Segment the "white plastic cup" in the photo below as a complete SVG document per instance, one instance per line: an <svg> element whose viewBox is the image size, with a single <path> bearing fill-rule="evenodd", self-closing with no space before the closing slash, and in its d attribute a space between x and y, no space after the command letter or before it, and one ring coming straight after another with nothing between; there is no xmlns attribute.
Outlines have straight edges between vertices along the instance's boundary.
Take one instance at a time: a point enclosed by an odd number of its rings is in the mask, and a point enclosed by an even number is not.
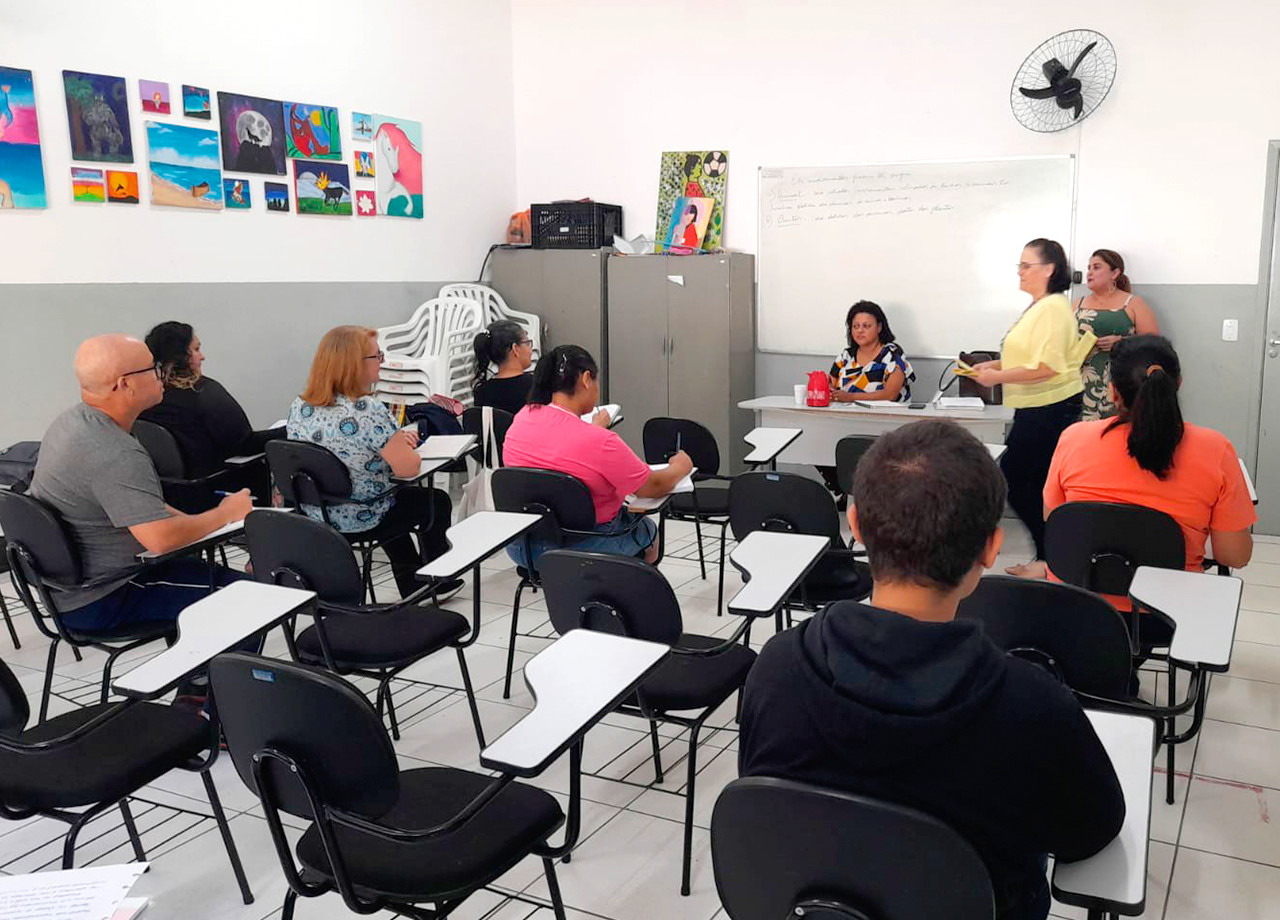
<svg viewBox="0 0 1280 920"><path fill-rule="evenodd" d="M807 404L807 384L798 384L794 386L794 395L796 406L803 406Z"/></svg>

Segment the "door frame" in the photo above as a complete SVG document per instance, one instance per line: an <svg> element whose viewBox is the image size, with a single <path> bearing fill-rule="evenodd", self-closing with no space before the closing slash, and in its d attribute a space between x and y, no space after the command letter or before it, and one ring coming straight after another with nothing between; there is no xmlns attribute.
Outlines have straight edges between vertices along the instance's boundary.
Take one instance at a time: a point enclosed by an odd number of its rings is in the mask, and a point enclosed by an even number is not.
<svg viewBox="0 0 1280 920"><path fill-rule="evenodd" d="M1268 360L1278 361L1267 357L1267 344L1273 313L1276 320L1276 329L1280 332L1280 235L1276 231L1276 223L1280 215L1280 140L1274 139L1268 142L1262 227L1257 292L1257 323L1254 330L1260 357L1255 385L1250 397L1249 416L1254 422L1249 431L1247 440L1240 453L1250 471L1260 498L1264 495L1258 477L1264 391ZM1259 521L1254 532L1280 534L1280 507L1267 510L1265 501L1258 504ZM1276 373L1280 375L1280 363L1276 363ZM1267 484L1273 490L1276 484Z"/></svg>

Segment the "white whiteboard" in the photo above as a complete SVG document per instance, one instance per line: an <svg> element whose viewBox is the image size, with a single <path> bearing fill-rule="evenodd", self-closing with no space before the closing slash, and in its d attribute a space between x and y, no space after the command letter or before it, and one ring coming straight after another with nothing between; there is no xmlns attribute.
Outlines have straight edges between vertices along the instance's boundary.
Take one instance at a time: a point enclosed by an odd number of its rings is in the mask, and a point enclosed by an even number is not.
<svg viewBox="0 0 1280 920"><path fill-rule="evenodd" d="M1024 243L1039 236L1057 240L1071 253L1074 210L1074 156L1055 156L966 161L759 169L758 346L761 351L835 355L845 346L843 319L849 305L865 298L883 306L897 340L909 356L954 357L960 350L997 349L1004 334L1030 300L1019 290L1016 268Z"/></svg>

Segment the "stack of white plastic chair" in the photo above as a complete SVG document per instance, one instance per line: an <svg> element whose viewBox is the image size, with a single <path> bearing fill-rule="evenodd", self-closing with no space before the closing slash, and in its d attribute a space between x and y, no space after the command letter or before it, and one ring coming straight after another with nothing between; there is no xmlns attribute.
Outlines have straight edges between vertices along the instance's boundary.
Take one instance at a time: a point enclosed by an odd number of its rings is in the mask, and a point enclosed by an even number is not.
<svg viewBox="0 0 1280 920"><path fill-rule="evenodd" d="M477 301L460 297L439 297L421 304L406 323L378 329L379 348L385 353L376 393L385 402L411 404L428 401L433 394L446 395L470 405L474 371L474 338L484 326L483 309Z"/></svg>
<svg viewBox="0 0 1280 920"><path fill-rule="evenodd" d="M456 283L443 286L440 291L440 297L463 297L474 300L483 305L485 327L495 321L505 319L514 321L523 327L532 343L533 349L533 359L535 363L542 353L541 326L541 318L536 315L511 309L498 292L486 285L475 283Z"/></svg>

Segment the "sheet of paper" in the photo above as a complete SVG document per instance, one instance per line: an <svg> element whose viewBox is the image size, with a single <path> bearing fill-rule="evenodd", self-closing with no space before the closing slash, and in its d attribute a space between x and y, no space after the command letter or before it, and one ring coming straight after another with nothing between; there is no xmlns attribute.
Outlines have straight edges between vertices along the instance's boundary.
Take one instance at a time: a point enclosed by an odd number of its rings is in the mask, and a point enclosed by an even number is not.
<svg viewBox="0 0 1280 920"><path fill-rule="evenodd" d="M118 906L111 920L137 920L142 914L150 903L149 898L125 898Z"/></svg>
<svg viewBox="0 0 1280 920"><path fill-rule="evenodd" d="M937 401L938 408L943 409L960 409L980 411L985 408L985 404L980 397L940 397Z"/></svg>
<svg viewBox="0 0 1280 920"><path fill-rule="evenodd" d="M0 878L0 916L7 920L110 920L138 878L147 868L148 863L129 864L46 872Z"/></svg>
<svg viewBox="0 0 1280 920"><path fill-rule="evenodd" d="M459 457L476 443L476 437L472 435L431 435L417 449L418 455L424 459L451 459Z"/></svg>
<svg viewBox="0 0 1280 920"><path fill-rule="evenodd" d="M621 411L621 406L616 404L606 404L608 405L599 406L587 413L581 416L582 420L589 423L592 421L596 413L602 409L608 412L611 424L616 422Z"/></svg>

